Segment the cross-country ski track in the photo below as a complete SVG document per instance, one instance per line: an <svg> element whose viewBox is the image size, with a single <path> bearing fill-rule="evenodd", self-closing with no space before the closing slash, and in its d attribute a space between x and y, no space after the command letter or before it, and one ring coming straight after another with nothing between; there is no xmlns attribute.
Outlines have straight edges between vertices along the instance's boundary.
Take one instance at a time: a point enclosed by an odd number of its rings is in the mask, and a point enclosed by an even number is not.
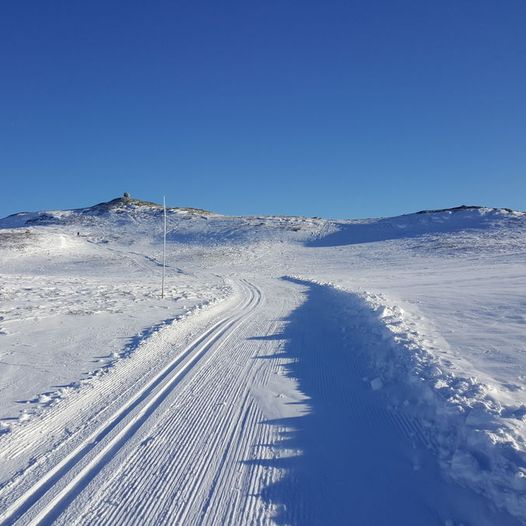
<svg viewBox="0 0 526 526"><path fill-rule="evenodd" d="M185 319L167 323L147 335L132 355L108 370L94 375L68 396L10 434L0 436L0 460L14 471L0 489L0 524L124 524L129 525L188 524L249 524L464 525L517 524L506 513L493 509L483 497L446 479L437 466L435 446L426 436L419 421L391 408L382 390L372 390L362 336L340 294L325 286L291 279L249 276L230 280L234 292L229 298Z"/></svg>

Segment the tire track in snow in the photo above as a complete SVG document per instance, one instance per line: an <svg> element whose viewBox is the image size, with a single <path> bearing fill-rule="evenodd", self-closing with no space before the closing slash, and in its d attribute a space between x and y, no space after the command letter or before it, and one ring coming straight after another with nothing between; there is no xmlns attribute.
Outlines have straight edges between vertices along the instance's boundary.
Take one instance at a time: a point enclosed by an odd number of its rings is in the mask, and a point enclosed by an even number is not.
<svg viewBox="0 0 526 526"><path fill-rule="evenodd" d="M128 402L121 407L113 416L95 431L0 515L1 526L12 524L28 512L53 489L62 481L70 477L66 484L31 520L31 524L51 523L74 498L149 418L185 374L192 368L217 340L225 337L250 312L255 309L260 299L260 294L257 288L245 282L242 285L248 298L234 312L231 316L218 322L198 338L159 373Z"/></svg>

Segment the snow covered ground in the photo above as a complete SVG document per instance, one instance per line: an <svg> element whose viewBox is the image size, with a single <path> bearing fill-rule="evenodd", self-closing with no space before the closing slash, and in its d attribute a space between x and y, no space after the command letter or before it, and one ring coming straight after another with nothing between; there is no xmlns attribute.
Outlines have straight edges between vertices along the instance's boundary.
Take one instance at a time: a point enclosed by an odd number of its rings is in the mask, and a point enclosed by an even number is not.
<svg viewBox="0 0 526 526"><path fill-rule="evenodd" d="M81 210L18 214L0 221L0 524L393 524L501 525L526 523L526 214L505 210L471 208L418 213L395 218L339 221L291 217L227 217L192 209L168 210L167 297L160 300L162 211L151 203L117 201Z"/></svg>

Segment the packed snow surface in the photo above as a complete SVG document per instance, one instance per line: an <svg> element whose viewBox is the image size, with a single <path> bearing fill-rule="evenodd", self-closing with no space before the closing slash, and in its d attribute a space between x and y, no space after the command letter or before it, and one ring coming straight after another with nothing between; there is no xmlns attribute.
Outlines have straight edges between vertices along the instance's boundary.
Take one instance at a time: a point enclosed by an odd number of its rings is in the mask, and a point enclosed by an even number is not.
<svg viewBox="0 0 526 526"><path fill-rule="evenodd" d="M338 221L297 217L228 217L197 209L169 208L165 299L160 298L162 263L162 210L157 204L118 198L86 209L15 214L0 221L0 524L214 524L526 525L526 214L506 209L473 207L428 211L392 218Z"/></svg>

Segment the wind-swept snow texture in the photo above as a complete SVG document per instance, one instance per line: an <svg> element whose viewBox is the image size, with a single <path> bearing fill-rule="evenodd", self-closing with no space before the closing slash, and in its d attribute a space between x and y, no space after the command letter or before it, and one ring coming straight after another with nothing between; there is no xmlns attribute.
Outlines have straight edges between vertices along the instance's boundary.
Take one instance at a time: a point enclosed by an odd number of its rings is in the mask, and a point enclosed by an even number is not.
<svg viewBox="0 0 526 526"><path fill-rule="evenodd" d="M417 213L396 218L344 221L294 217L228 217L190 208L168 210L167 299L160 300L162 209L153 203L119 199L81 210L15 214L0 221L0 524L240 524L503 525L526 524L526 301L526 215L516 211L473 207Z"/></svg>

